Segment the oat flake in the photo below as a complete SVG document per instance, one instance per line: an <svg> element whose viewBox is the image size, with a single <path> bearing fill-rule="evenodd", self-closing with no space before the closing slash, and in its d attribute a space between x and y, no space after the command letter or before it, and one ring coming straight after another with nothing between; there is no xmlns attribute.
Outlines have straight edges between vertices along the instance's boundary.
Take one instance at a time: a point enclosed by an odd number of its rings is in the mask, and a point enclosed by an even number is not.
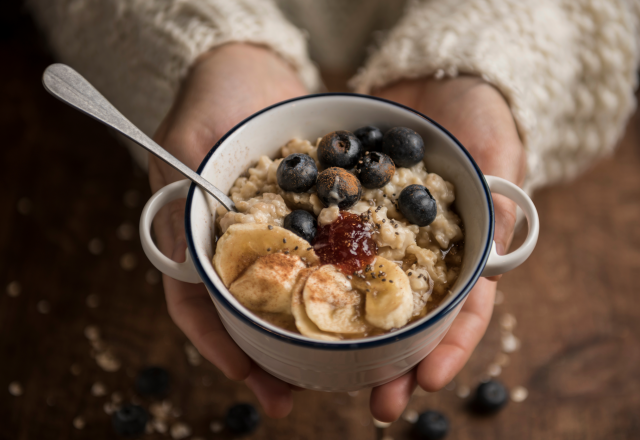
<svg viewBox="0 0 640 440"><path fill-rule="evenodd" d="M408 422L413 424L414 423L418 420L419 416L418 412L412 409L405 411L402 416L403 419Z"/></svg>
<svg viewBox="0 0 640 440"><path fill-rule="evenodd" d="M503 303L504 301L504 294L501 290L497 290L495 296L494 303L495 305L499 305Z"/></svg>
<svg viewBox="0 0 640 440"><path fill-rule="evenodd" d="M16 381L14 381L9 384L8 389L9 393L14 396L21 396L23 393L23 389L20 383Z"/></svg>
<svg viewBox="0 0 640 440"><path fill-rule="evenodd" d="M394 440L393 437L389 436L386 436L382 437L382 440Z"/></svg>
<svg viewBox="0 0 640 440"><path fill-rule="evenodd" d="M86 301L86 305L90 308L95 308L99 307L100 299L99 295L95 294L91 294L87 296Z"/></svg>
<svg viewBox="0 0 640 440"><path fill-rule="evenodd" d="M508 333L503 335L501 339L501 343L503 352L507 353L511 353L516 351L520 348L520 343L519 339L512 334Z"/></svg>
<svg viewBox="0 0 640 440"><path fill-rule="evenodd" d="M85 422L83 418L78 416L79 417L74 418L73 423L73 425L76 429L81 430L85 427Z"/></svg>
<svg viewBox="0 0 640 440"><path fill-rule="evenodd" d="M167 424L162 420L156 418L151 421L151 424L155 431L162 434L166 433L168 428L167 429Z"/></svg>
<svg viewBox="0 0 640 440"><path fill-rule="evenodd" d="M487 370L487 372L490 376L495 377L499 376L500 375L502 371L502 367L500 365L494 364L490 364Z"/></svg>
<svg viewBox="0 0 640 440"><path fill-rule="evenodd" d="M51 310L51 306L49 302L45 300L42 300L37 303L37 310L42 314L48 314Z"/></svg>
<svg viewBox="0 0 640 440"><path fill-rule="evenodd" d="M510 396L512 401L517 402L521 402L525 400L528 396L528 390L525 388L521 386L517 386L511 390Z"/></svg>
<svg viewBox="0 0 640 440"><path fill-rule="evenodd" d="M456 391L456 394L458 397L463 399L468 397L469 396L471 391L469 386L463 385L459 385Z"/></svg>
<svg viewBox="0 0 640 440"><path fill-rule="evenodd" d="M496 356L494 363L501 366L502 367L509 365L510 361L510 356L504 353L498 353Z"/></svg>
<svg viewBox="0 0 640 440"><path fill-rule="evenodd" d="M197 366L201 364L201 356L198 351L192 344L188 343L186 343L184 349L187 356L187 359L190 365L195 366Z"/></svg>
<svg viewBox="0 0 640 440"><path fill-rule="evenodd" d="M22 288L21 284L17 281L13 281L7 285L6 292L10 297L16 297L20 295L22 290Z"/></svg>
<svg viewBox="0 0 640 440"><path fill-rule="evenodd" d="M392 424L389 422L383 422L378 420L374 418L373 421L374 426L378 428L386 428L390 426Z"/></svg>
<svg viewBox="0 0 640 440"><path fill-rule="evenodd" d="M212 421L209 427L212 433L218 433L222 431L224 427L223 423L222 423L218 421Z"/></svg>
<svg viewBox="0 0 640 440"><path fill-rule="evenodd" d="M97 238L94 238L88 242L88 249L90 253L94 255L98 255L102 253L104 250L104 244L101 239Z"/></svg>
<svg viewBox="0 0 640 440"><path fill-rule="evenodd" d="M105 385L101 382L95 382L92 386L91 390L91 394L94 396L98 397L106 395L107 391Z"/></svg>
<svg viewBox="0 0 640 440"><path fill-rule="evenodd" d="M182 439L187 437L191 435L191 428L187 425L183 423L179 422L172 425L170 429L170 434L173 439Z"/></svg>
<svg viewBox="0 0 640 440"><path fill-rule="evenodd" d="M127 253L122 256L120 260L120 264L123 269L127 271L131 271L132 270L136 267L138 262L136 257L135 254L131 253Z"/></svg>
<svg viewBox="0 0 640 440"><path fill-rule="evenodd" d="M120 369L121 363L113 354L108 351L100 353L96 354L96 361L99 366L104 370L108 372L114 372Z"/></svg>
<svg viewBox="0 0 640 440"><path fill-rule="evenodd" d="M515 327L516 327L517 321L515 317L511 314L510 313L506 313L500 317L500 325L502 329L508 332L512 332Z"/></svg>
<svg viewBox="0 0 640 440"><path fill-rule="evenodd" d="M92 325L85 327L84 332L85 337L89 340L91 341L95 341L99 339L100 337L100 332L98 327L93 325Z"/></svg>

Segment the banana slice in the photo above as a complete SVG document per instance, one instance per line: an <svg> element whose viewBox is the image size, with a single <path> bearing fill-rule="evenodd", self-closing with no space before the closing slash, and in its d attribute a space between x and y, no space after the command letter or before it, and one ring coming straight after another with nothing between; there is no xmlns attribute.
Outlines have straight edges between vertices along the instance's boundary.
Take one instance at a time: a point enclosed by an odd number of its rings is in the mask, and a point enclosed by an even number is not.
<svg viewBox="0 0 640 440"><path fill-rule="evenodd" d="M295 319L295 324L299 332L303 335L317 340L334 341L340 340L338 335L322 331L318 327L309 317L306 312L303 297L303 293L304 287L308 279L317 268L310 268L308 269L303 269L300 274L297 282L293 289L291 301L291 305L292 313Z"/></svg>
<svg viewBox="0 0 640 440"><path fill-rule="evenodd" d="M231 284L229 290L239 302L252 311L291 314L291 294L300 272L307 267L299 257L280 252L260 257Z"/></svg>
<svg viewBox="0 0 640 440"><path fill-rule="evenodd" d="M379 328L387 330L404 326L412 316L413 308L413 295L408 277L397 264L382 257L377 257L372 265L372 271L364 271L365 278L353 277L352 284L359 290L366 293L365 318L367 322Z"/></svg>
<svg viewBox="0 0 640 440"><path fill-rule="evenodd" d="M302 260L312 265L317 265L320 261L309 243L292 232L280 227L263 224L247 223L249 224L235 224L229 227L223 236L218 240L213 261L214 268L227 288L250 266L260 257L280 251L288 251L290 255L300 256Z"/></svg>
<svg viewBox="0 0 640 440"><path fill-rule="evenodd" d="M351 283L342 272L332 265L324 265L314 272L308 279L304 287L302 295L306 313L311 321L322 331L343 334L353 334L364 333L368 327L363 318L362 295L358 291L353 289Z"/></svg>

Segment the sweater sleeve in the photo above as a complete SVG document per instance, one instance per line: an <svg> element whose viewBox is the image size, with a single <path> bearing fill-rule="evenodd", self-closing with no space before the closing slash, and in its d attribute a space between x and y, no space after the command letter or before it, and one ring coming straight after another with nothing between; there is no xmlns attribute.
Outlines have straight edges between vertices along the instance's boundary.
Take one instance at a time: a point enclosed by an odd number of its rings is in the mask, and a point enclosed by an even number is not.
<svg viewBox="0 0 640 440"><path fill-rule="evenodd" d="M637 85L637 72L640 48L640 2L632 0L449 0L410 2L404 16L352 81L352 86L361 94L403 78L455 76L462 73L480 76L499 89L509 104L527 152L528 171L524 189L530 192L538 187L575 176L596 159L612 151L635 107L634 89Z"/></svg>
<svg viewBox="0 0 640 440"><path fill-rule="evenodd" d="M248 42L269 47L294 67L307 88L312 91L319 86L319 77L315 67L308 58L305 35L286 20L271 0L28 0L29 6L58 58L76 69L91 82L126 116L148 135L153 133L169 109L181 81L196 58L209 49L230 42Z"/></svg>

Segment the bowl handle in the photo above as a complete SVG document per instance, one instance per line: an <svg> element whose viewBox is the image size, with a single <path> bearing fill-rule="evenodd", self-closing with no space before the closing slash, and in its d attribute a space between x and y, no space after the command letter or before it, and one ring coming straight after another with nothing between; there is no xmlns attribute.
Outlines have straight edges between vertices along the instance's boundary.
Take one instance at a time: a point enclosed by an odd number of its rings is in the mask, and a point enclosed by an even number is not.
<svg viewBox="0 0 640 440"><path fill-rule="evenodd" d="M142 212L139 229L143 249L147 257L156 268L163 273L177 280L195 284L202 282L193 263L188 248L186 251L186 257L185 262L181 263L176 262L167 257L158 249L151 236L151 228L153 220L158 211L168 203L181 198L186 198L192 181L186 179L169 184L162 188L153 195L147 202Z"/></svg>
<svg viewBox="0 0 640 440"><path fill-rule="evenodd" d="M537 211L530 197L520 188L516 185L502 178L494 176L485 176L491 192L505 196L516 203L522 210L527 218L528 226L528 233L524 242L517 250L505 255L499 255L496 250L496 245L493 241L488 261L483 271L481 276L488 277L502 274L511 270L519 266L528 258L535 248L539 233L539 220Z"/></svg>

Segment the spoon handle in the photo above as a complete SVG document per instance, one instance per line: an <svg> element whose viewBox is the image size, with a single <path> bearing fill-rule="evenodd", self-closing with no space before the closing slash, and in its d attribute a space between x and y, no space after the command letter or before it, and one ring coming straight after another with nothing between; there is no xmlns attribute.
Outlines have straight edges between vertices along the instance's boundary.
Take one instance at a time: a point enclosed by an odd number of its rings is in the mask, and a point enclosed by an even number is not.
<svg viewBox="0 0 640 440"><path fill-rule="evenodd" d="M63 64L51 64L45 71L43 75L43 84L46 90L60 100L119 132L157 156L176 169L209 193L229 211L236 211L234 202L221 191L188 167L147 136L125 117L81 75L70 67Z"/></svg>

